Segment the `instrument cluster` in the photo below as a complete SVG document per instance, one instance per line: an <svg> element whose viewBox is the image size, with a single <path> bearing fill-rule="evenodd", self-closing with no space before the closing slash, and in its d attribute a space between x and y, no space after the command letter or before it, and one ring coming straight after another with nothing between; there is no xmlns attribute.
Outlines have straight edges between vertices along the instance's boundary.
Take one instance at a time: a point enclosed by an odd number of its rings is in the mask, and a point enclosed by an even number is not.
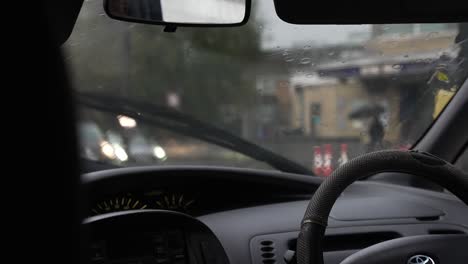
<svg viewBox="0 0 468 264"><path fill-rule="evenodd" d="M193 214L196 207L196 199L193 194L189 194L175 191L157 190L140 193L129 193L121 194L103 199L95 202L93 206L90 209L89 215L91 216L104 214L114 212L133 210L156 209L175 211L188 214Z"/></svg>

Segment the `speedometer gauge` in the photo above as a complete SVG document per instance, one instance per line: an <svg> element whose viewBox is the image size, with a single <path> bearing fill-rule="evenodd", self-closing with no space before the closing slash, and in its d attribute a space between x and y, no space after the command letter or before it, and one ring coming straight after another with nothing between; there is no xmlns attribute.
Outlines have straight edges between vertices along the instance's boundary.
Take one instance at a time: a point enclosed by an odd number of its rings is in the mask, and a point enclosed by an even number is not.
<svg viewBox="0 0 468 264"><path fill-rule="evenodd" d="M97 215L106 213L122 211L129 210L134 210L143 209L147 208L147 205L136 199L134 199L130 197L118 197L110 199L97 203L94 208L91 209L92 213Z"/></svg>
<svg viewBox="0 0 468 264"><path fill-rule="evenodd" d="M186 198L183 194L180 195L167 193L167 194L162 195L158 201L156 201L156 207L159 209L171 210L181 212L187 212L190 208L195 202L195 200Z"/></svg>

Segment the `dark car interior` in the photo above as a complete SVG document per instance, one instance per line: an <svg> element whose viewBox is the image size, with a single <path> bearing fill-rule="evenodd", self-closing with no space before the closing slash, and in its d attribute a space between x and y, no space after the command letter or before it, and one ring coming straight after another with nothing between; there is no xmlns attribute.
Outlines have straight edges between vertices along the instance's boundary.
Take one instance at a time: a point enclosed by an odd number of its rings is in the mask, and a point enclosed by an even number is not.
<svg viewBox="0 0 468 264"><path fill-rule="evenodd" d="M84 99L73 91L68 70L60 47L71 34L82 5L83 0L63 1L45 1L38 11L39 45L33 49L41 56L32 63L38 71L37 78L21 79L19 83L30 86L41 82L42 92L34 93L35 102L28 105L44 118L37 125L48 124L47 129L39 129L35 136L43 138L37 147L45 150L34 161L42 166L32 171L54 169L48 177L36 178L29 182L37 190L24 195L32 202L41 196L41 204L54 205L39 209L41 214L27 217L29 226L45 233L35 237L28 246L40 249L39 261L103 264L108 263L241 263L263 264L284 263L318 264L351 263L415 263L420 264L453 263L468 263L468 177L466 170L468 151L468 82L464 83L440 116L409 151L390 150L366 154L349 161L326 179L308 176L306 171L296 167L294 173L216 166L153 166L122 168L91 163L78 157L79 143L76 130L76 102ZM307 1L290 2L275 0L276 13L284 21L295 24L339 24L437 22L468 23L467 7L457 1L411 1L389 1L387 5L368 0L349 2L340 0L314 3ZM170 23L156 26L167 31L175 31L184 25ZM276 160L280 167L293 165ZM267 154L254 152L261 159ZM53 160L53 167L45 166ZM55 243L45 244L46 239Z"/></svg>

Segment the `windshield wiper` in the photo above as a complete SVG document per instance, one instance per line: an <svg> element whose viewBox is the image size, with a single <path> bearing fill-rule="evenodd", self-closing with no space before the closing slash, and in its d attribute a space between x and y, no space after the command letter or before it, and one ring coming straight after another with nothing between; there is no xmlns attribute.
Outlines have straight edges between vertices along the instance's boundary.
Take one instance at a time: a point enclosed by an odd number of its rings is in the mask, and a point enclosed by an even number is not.
<svg viewBox="0 0 468 264"><path fill-rule="evenodd" d="M301 165L264 148L245 140L226 131L187 115L167 107L152 104L144 102L138 102L120 97L105 95L100 95L93 93L85 93L79 92L76 97L79 104L102 111L120 115L124 115L150 123L156 126L176 132L187 136L205 141L245 155L256 160L264 162L277 169L286 172L313 175L312 171Z"/></svg>

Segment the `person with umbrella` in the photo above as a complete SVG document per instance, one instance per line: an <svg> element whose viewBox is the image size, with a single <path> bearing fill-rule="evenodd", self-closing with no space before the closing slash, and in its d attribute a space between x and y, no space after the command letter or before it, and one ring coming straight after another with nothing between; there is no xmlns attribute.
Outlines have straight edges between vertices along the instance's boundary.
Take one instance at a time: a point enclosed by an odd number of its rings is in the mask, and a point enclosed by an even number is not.
<svg viewBox="0 0 468 264"><path fill-rule="evenodd" d="M378 150L383 148L383 141L385 133L384 126L381 120L378 115L374 115L371 119L371 121L369 127L369 133L370 141L367 152L370 152Z"/></svg>
<svg viewBox="0 0 468 264"><path fill-rule="evenodd" d="M380 105L376 104L368 104L357 109L351 112L348 117L351 119L369 119L368 132L369 137L370 141L367 147L366 152L370 152L378 150L383 148L383 141L385 134L385 129L382 121L380 117L385 111L384 107Z"/></svg>

